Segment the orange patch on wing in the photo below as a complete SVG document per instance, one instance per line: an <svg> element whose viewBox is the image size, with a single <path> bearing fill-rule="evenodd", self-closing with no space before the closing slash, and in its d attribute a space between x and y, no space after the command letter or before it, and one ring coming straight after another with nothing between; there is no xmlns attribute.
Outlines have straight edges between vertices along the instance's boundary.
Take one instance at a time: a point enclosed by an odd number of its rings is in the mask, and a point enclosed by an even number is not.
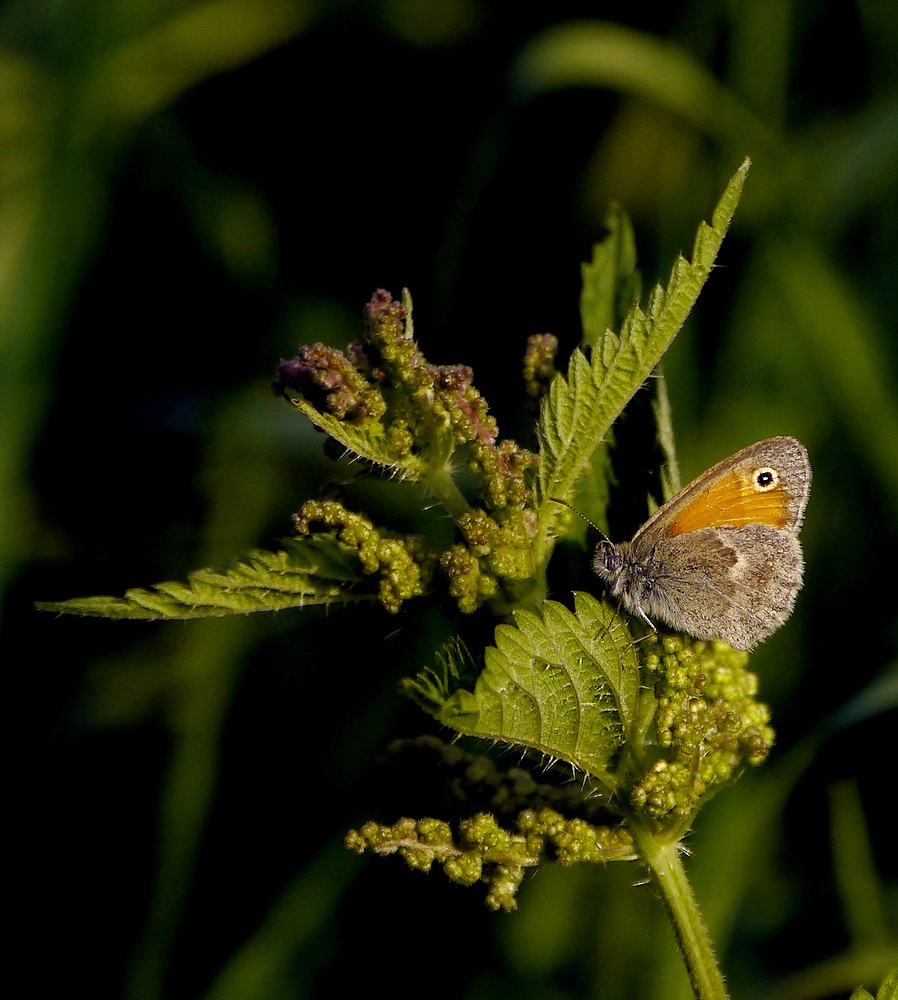
<svg viewBox="0 0 898 1000"><path fill-rule="evenodd" d="M789 520L788 502L789 494L782 484L766 491L760 491L754 486L753 479L754 469L736 469L714 481L706 484L674 518L666 528L665 534L670 537L708 527L735 527L750 524L765 524L784 529Z"/></svg>

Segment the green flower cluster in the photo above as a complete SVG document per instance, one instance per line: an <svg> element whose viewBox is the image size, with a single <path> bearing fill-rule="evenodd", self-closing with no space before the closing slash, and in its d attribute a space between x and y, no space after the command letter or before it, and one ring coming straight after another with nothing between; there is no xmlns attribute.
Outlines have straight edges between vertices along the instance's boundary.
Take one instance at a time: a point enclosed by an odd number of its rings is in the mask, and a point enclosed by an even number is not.
<svg viewBox="0 0 898 1000"><path fill-rule="evenodd" d="M732 780L746 763L756 765L765 760L774 742L768 707L757 700L757 676L746 669L748 654L717 641L709 643L678 635L650 636L645 661L646 667L657 675L655 733L663 755L655 759L631 793L631 804L651 818L676 828L687 825L705 798Z"/></svg>
<svg viewBox="0 0 898 1000"><path fill-rule="evenodd" d="M552 334L541 334L528 337L524 360L524 382L527 393L531 400L537 400L543 396L556 372L555 361L559 345L557 337Z"/></svg>
<svg viewBox="0 0 898 1000"><path fill-rule="evenodd" d="M375 526L370 520L362 515L348 511L340 502L326 501L307 501L293 517L296 533L301 536L311 536L316 530L327 530L333 532L338 540L356 553L364 573L368 575L379 574L379 598L384 608L392 613L398 611L403 601L426 593L436 567L436 555L419 536L407 535L403 536Z"/></svg>
<svg viewBox="0 0 898 1000"><path fill-rule="evenodd" d="M633 840L625 827L616 822L609 824L601 804L578 787L537 783L530 772L516 766L502 772L489 757L468 753L456 744L446 744L433 737L394 743L387 757L413 753L426 766L440 771L448 791L459 804L469 807L473 801L480 808L454 823L428 818L417 820L405 817L390 825L369 822L346 835L346 847L361 854L368 851L381 855L398 853L412 868L428 872L436 861L451 880L466 886L481 880L488 888L486 902L491 908L512 911L516 905L515 895L527 870L553 861L567 867L579 863L603 863L614 860L633 860Z"/></svg>
<svg viewBox="0 0 898 1000"><path fill-rule="evenodd" d="M461 610L469 614L488 601L500 615L541 588L530 545L538 526L527 477L538 461L535 455L510 440L499 440L497 425L480 393L472 386L472 369L462 365L433 365L425 359L412 335L411 303L407 293L401 303L380 289L367 304L365 334L343 352L318 343L301 349L295 358L281 362L272 389L289 399L348 451L388 469L391 474L421 483L442 503L455 522L459 538L437 558L447 588ZM395 612L406 597L417 596L433 577L431 553L406 539L405 552L413 558L424 557L415 581L411 567L395 568L403 560L397 538L377 531L380 543L389 538L391 550L385 557L398 576L394 587L384 590L384 607ZM384 554L373 557L353 525L357 516L330 506L305 506L295 520L302 534L339 527L341 541L357 545L367 573L384 566ZM476 478L477 495L466 499L457 484L457 473L463 463Z"/></svg>

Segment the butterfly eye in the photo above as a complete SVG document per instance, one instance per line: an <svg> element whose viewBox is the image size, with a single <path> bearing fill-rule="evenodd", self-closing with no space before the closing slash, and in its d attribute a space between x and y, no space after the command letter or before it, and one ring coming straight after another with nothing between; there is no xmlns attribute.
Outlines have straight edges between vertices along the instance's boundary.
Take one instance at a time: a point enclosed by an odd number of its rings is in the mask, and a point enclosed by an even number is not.
<svg viewBox="0 0 898 1000"><path fill-rule="evenodd" d="M613 573L620 569L622 562L622 558L620 553L616 546L607 541L597 543L594 562L601 564L606 570Z"/></svg>

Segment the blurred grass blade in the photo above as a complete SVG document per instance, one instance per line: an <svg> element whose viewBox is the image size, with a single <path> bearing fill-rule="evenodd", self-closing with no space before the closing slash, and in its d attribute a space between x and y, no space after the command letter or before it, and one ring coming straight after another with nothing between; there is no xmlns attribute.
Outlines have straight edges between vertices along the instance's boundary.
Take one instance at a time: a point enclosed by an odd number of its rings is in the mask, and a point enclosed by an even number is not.
<svg viewBox="0 0 898 1000"><path fill-rule="evenodd" d="M672 42L614 23L598 21L583 21L554 26L540 34L524 49L513 70L512 81L521 96L528 98L541 93L566 87L596 86L643 98L684 118L704 132L732 142L737 141L754 155L760 155L772 142L771 134L688 50Z"/></svg>

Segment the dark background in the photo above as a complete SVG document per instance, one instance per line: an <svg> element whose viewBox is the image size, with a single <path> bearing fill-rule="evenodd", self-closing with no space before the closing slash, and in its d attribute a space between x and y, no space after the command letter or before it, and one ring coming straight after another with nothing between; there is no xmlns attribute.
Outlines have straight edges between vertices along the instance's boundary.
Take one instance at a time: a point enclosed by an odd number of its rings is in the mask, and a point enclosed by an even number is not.
<svg viewBox="0 0 898 1000"><path fill-rule="evenodd" d="M10 732L14 879L31 995L85 987L98 997L323 997L375 988L448 997L682 997L690 993L662 913L633 867L541 871L525 883L515 916L487 913L480 892L407 870L399 859L354 858L340 847L345 830L372 817L391 822L376 761L392 739L436 731L431 720L397 694L397 680L427 663L450 625L430 603L400 612L310 610L200 623L117 623L38 614L32 601L124 592L225 560L290 532L290 514L333 473L316 434L267 389L279 359L318 339L341 348L358 334L362 306L377 287L414 295L416 339L431 362L468 364L507 436L524 435L519 372L527 335L554 332L566 353L579 341L579 276L612 198L633 217L646 289L665 277L745 155L754 159L742 205L697 309L666 360L684 478L767 434L793 433L808 445L816 474L805 532L808 578L793 619L752 658L780 740L769 764L714 800L698 820L690 867L735 997L830 997L877 984L895 947L894 777L898 411L895 389L898 250L898 19L890 3L676 3L657 13L647 6L560 3L524 8L482 0L290 3L12 2L0 10L0 376L2 636ZM421 498L387 485L360 484L356 500L388 524L413 517Z"/></svg>

